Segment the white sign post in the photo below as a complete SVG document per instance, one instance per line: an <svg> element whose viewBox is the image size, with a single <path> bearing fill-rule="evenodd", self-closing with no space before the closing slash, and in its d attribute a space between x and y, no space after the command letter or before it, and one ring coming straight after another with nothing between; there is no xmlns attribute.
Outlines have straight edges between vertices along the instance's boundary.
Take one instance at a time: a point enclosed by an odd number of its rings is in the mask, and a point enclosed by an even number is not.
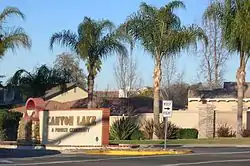
<svg viewBox="0 0 250 166"><path fill-rule="evenodd" d="M172 116L172 107L173 103L172 100L163 100L162 105L162 114L165 119L165 141L164 148L166 151L167 142L166 144L167 140L167 132L168 122L168 118Z"/></svg>

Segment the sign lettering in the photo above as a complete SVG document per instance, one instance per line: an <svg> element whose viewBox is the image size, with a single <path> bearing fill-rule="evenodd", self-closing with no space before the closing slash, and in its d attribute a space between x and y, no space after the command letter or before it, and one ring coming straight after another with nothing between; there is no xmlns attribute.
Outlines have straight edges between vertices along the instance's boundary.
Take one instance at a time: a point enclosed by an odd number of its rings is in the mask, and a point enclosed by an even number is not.
<svg viewBox="0 0 250 166"><path fill-rule="evenodd" d="M51 132L89 132L90 128L86 126L96 125L96 116L76 116L76 122L74 122L74 116L52 116L48 118L48 125L51 126L62 126L62 128L58 127L54 128L51 129ZM67 126L79 126L75 128L67 128Z"/></svg>

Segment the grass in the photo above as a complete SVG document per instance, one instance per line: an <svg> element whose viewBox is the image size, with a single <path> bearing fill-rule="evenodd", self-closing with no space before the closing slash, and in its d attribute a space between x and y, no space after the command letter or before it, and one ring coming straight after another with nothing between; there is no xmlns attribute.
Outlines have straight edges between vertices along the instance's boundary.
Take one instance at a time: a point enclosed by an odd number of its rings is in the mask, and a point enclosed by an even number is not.
<svg viewBox="0 0 250 166"><path fill-rule="evenodd" d="M189 139L171 140L167 140L167 144L220 144L241 145L250 145L250 138L243 138L239 139L235 138L218 138L214 139ZM164 144L164 140L110 140L110 144Z"/></svg>

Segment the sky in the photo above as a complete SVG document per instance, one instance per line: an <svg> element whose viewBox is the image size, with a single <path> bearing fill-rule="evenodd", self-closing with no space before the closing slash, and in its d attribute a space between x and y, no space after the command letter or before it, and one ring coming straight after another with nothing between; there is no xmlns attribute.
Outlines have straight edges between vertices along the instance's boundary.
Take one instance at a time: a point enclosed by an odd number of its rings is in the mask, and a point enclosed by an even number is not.
<svg viewBox="0 0 250 166"><path fill-rule="evenodd" d="M129 15L138 10L139 5L143 1L137 0L55 0L0 0L0 12L7 6L14 6L19 8L26 16L26 21L21 21L18 19L12 18L8 21L10 25L22 26L32 39L32 46L31 50L18 49L15 53L9 51L0 61L0 75L5 75L4 81L10 77L19 69L25 69L31 72L36 67L45 64L52 66L57 54L70 51L57 45L52 52L49 48L49 40L52 34L65 29L69 29L75 32L79 23L87 16L97 20L102 19L108 19L115 23L117 26L123 22ZM197 77L197 71L201 60L191 51L183 51L178 55L178 59L177 67L178 71L185 71L184 80L189 83L193 83L199 81ZM186 5L186 10L179 10L176 12L180 17L184 25L187 25L195 23L200 25L202 14L210 0L183 0ZM143 84L146 86L153 86L152 77L154 64L150 54L143 49L140 45L137 45L132 55L138 60L138 73L143 80ZM103 62L102 70L98 75L96 79L96 90L102 90L107 89L112 90L117 88L113 70L116 60L116 56L111 56ZM230 59L226 65L225 81L235 81L235 76L236 70L239 65L239 57L234 55ZM147 3L159 7L169 2L169 0L143 0ZM80 67L85 68L84 64L82 62ZM247 75L247 81L249 78Z"/></svg>

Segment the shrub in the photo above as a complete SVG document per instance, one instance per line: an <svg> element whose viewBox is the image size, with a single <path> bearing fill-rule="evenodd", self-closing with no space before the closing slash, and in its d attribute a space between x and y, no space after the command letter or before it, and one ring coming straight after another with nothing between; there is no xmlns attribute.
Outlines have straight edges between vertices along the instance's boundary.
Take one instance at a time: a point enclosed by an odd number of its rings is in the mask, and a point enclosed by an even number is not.
<svg viewBox="0 0 250 166"><path fill-rule="evenodd" d="M139 130L138 119L139 118L135 117L130 116L128 117L123 117L115 121L112 125L110 131L110 138L114 140L128 140L130 139L132 134L137 130L137 131Z"/></svg>
<svg viewBox="0 0 250 166"><path fill-rule="evenodd" d="M174 124L170 122L168 122L167 133L167 138L170 139L175 139L177 138L177 134L179 130L179 128ZM160 139L164 139L165 135L165 123L164 121L159 124L155 126L155 135Z"/></svg>
<svg viewBox="0 0 250 166"><path fill-rule="evenodd" d="M242 137L250 137L250 130L244 129L242 132Z"/></svg>
<svg viewBox="0 0 250 166"><path fill-rule="evenodd" d="M153 119L149 119L151 120L145 120L142 126L142 128L145 139L148 139L149 140L153 138L154 123Z"/></svg>
<svg viewBox="0 0 250 166"><path fill-rule="evenodd" d="M22 114L18 112L10 112L7 110L0 110L0 139L3 140L16 140L17 136L17 134L19 122L22 116Z"/></svg>
<svg viewBox="0 0 250 166"><path fill-rule="evenodd" d="M197 139L198 137L198 131L199 130L195 129L190 128L192 129L185 128L187 129L179 129L178 133L177 134L177 138L180 139Z"/></svg>
<svg viewBox="0 0 250 166"><path fill-rule="evenodd" d="M143 140L144 139L144 135L142 131L140 130L136 130L131 134L130 139L131 140Z"/></svg>
<svg viewBox="0 0 250 166"><path fill-rule="evenodd" d="M7 130L2 129L4 130L0 130L0 140L3 141L7 140L6 131Z"/></svg>
<svg viewBox="0 0 250 166"><path fill-rule="evenodd" d="M232 130L233 129L226 124L222 125L217 128L217 133L218 137L235 137L236 136L236 132Z"/></svg>

